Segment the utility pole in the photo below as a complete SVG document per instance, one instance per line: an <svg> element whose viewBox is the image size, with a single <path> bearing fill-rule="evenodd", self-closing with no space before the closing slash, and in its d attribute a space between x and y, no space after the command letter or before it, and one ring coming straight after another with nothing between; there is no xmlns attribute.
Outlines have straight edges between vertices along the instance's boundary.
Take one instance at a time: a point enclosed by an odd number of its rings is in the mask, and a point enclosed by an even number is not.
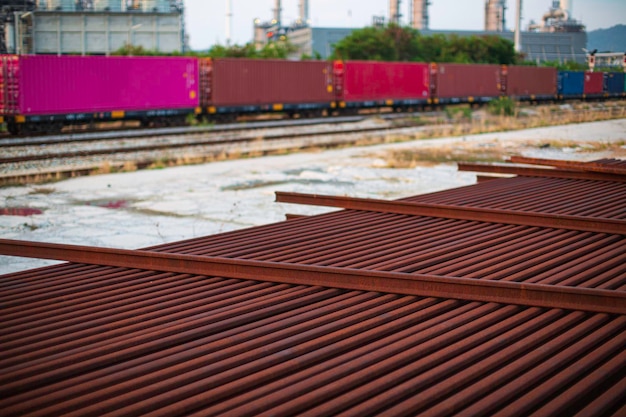
<svg viewBox="0 0 626 417"><path fill-rule="evenodd" d="M232 0L226 0L226 45L230 47L232 36L232 15L233 17L232 8Z"/></svg>

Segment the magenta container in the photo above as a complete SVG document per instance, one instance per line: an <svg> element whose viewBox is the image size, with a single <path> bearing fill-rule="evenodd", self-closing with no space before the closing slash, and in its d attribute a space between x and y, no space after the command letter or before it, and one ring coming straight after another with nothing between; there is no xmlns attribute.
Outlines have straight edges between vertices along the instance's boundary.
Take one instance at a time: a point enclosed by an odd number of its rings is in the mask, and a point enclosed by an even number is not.
<svg viewBox="0 0 626 417"><path fill-rule="evenodd" d="M345 61L343 65L343 90L341 99L348 102L403 99L418 99L427 100L429 96L429 69L428 64L422 63L351 61ZM340 67L340 63L336 63L335 68Z"/></svg>
<svg viewBox="0 0 626 417"><path fill-rule="evenodd" d="M588 95L591 94L602 94L604 85L604 72L585 72L584 83L584 94Z"/></svg>
<svg viewBox="0 0 626 417"><path fill-rule="evenodd" d="M48 56L22 56L19 60L19 114L30 115L82 113L116 111L146 111L164 109L194 108L199 105L198 90L198 64L196 58L176 57L152 57Z"/></svg>

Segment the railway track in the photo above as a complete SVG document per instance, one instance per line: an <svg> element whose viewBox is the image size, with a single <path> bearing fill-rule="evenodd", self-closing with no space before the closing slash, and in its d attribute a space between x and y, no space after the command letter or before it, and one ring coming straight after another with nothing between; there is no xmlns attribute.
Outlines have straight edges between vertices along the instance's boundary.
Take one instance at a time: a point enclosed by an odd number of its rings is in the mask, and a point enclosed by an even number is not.
<svg viewBox="0 0 626 417"><path fill-rule="evenodd" d="M356 116L291 120L278 120L243 122L219 125L188 126L180 127L154 128L123 129L87 132L73 132L49 135L40 135L25 137L13 137L7 134L0 137L0 148L19 146L44 145L60 144L72 142L82 142L96 140L113 140L122 138L128 139L177 135L185 135L209 133L222 133L254 129L302 126L312 126L324 124L334 124L358 122L364 120L367 116L360 115ZM391 114L386 117L393 117Z"/></svg>
<svg viewBox="0 0 626 417"><path fill-rule="evenodd" d="M120 132L99 132L48 137L9 139L0 139L0 185L39 182L89 174L95 171L106 172L150 167L155 165L164 166L185 163L197 163L252 154L257 155L319 147L347 146L365 140L390 136L415 135L420 129L433 129L433 126L422 127L427 116L439 121L446 120L444 112L418 113L419 120L406 114L388 114L369 117L361 115L341 118L280 121L227 125L217 127L171 128L162 129ZM611 116L623 116L624 107L620 106L611 110ZM439 124L439 128L451 127L451 124ZM580 110L564 112L571 116Z"/></svg>
<svg viewBox="0 0 626 417"><path fill-rule="evenodd" d="M223 130L216 132L187 132L179 134L148 136L133 136L111 139L49 140L44 143L23 143L3 144L0 160L0 185L41 182L89 174L106 166L110 173L130 166L134 169L141 169L156 164L196 163L251 154L255 155L316 147L328 147L353 144L369 136L383 136L402 133L415 128L415 123L402 123L360 116L340 123L313 126L309 123L291 125L286 127L243 128Z"/></svg>

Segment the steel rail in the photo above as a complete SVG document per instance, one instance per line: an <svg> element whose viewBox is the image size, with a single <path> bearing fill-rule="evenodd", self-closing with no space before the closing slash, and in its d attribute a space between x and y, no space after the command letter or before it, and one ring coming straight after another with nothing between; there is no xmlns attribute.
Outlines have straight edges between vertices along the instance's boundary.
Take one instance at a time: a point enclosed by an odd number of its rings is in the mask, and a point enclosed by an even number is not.
<svg viewBox="0 0 626 417"><path fill-rule="evenodd" d="M562 160L557 160L538 158L534 158L519 156L513 156L509 158L509 162L516 163L548 166L568 170L585 171L612 174L622 175L626 176L626 165L614 165L597 161L586 162Z"/></svg>
<svg viewBox="0 0 626 417"><path fill-rule="evenodd" d="M486 173L508 174L531 177L558 178L567 179L620 182L626 182L626 176L617 174L594 172L585 172L569 170L545 168L535 168L514 166L499 164L463 163L458 163L458 171L466 171Z"/></svg>
<svg viewBox="0 0 626 417"><path fill-rule="evenodd" d="M321 136L333 136L349 134L368 133L390 133L412 127L414 127L409 125L403 126L365 127L361 128L337 129L322 132L314 131L288 133L264 134L253 137L245 137L243 136L225 139L203 139L171 143L152 143L136 146L116 147L100 149L89 149L66 152L49 153L38 155L29 155L0 158L0 165L4 164L55 159L62 159L112 154L144 152L159 150L175 149L191 147L223 145L241 143L253 143L259 141L259 138L269 141L288 139L294 139ZM142 141L146 138L140 138Z"/></svg>
<svg viewBox="0 0 626 417"><path fill-rule="evenodd" d="M495 223L554 228L579 231L626 235L626 221L614 219L600 218L508 210L470 207L427 203L422 203L403 201L389 201L374 199L368 199L283 192L276 192L276 202L345 208L366 211L424 216Z"/></svg>
<svg viewBox="0 0 626 417"><path fill-rule="evenodd" d="M293 264L165 253L140 250L127 250L9 240L0 239L0 254L4 255L61 260L80 263L169 272L173 272L299 285L317 286L367 291L464 300L605 313L626 314L626 292L549 286L544 285L482 280L421 274L413 274Z"/></svg>

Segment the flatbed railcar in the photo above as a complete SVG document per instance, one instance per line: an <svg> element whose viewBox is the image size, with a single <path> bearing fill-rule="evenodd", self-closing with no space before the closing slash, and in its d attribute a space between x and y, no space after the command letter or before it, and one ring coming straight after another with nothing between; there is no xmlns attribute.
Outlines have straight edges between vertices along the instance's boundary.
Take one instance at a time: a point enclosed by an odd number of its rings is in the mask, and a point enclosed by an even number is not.
<svg viewBox="0 0 626 417"><path fill-rule="evenodd" d="M183 125L193 118L215 121L233 120L242 115L278 113L289 116L311 117L354 113L364 109L416 110L427 106L463 103L485 103L498 98L508 96L516 100L533 102L615 98L625 98L624 74L616 73L561 71L551 68L472 64L355 61L306 61L196 58L192 57L130 57L17 55L2 55L0 59L0 119L10 133L57 132L69 125L84 125L95 128L99 122L136 120L143 126Z"/></svg>

